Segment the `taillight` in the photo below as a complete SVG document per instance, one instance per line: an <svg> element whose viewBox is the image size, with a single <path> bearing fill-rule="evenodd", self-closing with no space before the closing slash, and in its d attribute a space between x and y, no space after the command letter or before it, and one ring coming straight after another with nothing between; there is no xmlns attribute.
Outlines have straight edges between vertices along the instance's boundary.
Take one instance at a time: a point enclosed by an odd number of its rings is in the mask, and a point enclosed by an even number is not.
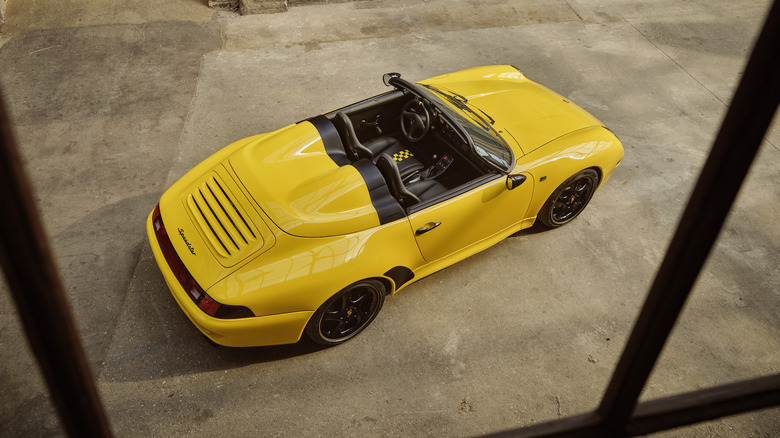
<svg viewBox="0 0 780 438"><path fill-rule="evenodd" d="M216 301L207 294L203 293L200 299L196 303L200 309L204 311L207 314L216 318L225 319L233 319L253 317L255 316L248 307L222 304Z"/></svg>
<svg viewBox="0 0 780 438"><path fill-rule="evenodd" d="M224 305L216 301L207 294L197 283L186 268L176 252L169 238L161 216L158 204L152 214L152 219L153 225L157 239L165 259L177 279L188 295L197 306L207 314L214 317L224 319L232 319L252 317L256 316L247 307L241 306Z"/></svg>

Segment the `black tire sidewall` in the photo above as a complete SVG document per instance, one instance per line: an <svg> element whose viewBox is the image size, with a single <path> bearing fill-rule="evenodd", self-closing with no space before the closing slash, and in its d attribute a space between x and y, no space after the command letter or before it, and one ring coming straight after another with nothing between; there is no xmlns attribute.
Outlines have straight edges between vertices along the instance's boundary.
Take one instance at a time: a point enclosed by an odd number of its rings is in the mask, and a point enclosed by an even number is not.
<svg viewBox="0 0 780 438"><path fill-rule="evenodd" d="M384 285L380 281L374 280L361 280L343 289L323 303L313 315L307 324L305 331L308 337L317 344L329 346L337 345L345 342L355 337L367 328L374 320L379 313L385 300L386 292ZM368 287L372 289L376 292L375 297L377 301L376 307L368 319L362 326L352 333L340 339L331 339L323 336L320 329L320 324L326 311L332 303L348 292L357 287Z"/></svg>
<svg viewBox="0 0 780 438"><path fill-rule="evenodd" d="M564 225L572 221L579 216L589 203L598 187L599 179L599 174L593 169L585 169L575 174L559 185L546 201L538 215L539 221L548 228L556 228ZM552 216L553 205L555 201L566 187L576 180L585 177L589 177L592 181L592 189L583 205L573 216L562 222L555 221Z"/></svg>

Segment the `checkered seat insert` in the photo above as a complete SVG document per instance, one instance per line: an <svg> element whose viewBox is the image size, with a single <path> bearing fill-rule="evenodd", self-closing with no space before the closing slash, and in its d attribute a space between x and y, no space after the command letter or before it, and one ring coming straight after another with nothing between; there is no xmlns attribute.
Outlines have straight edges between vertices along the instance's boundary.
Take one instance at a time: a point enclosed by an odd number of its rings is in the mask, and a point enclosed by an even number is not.
<svg viewBox="0 0 780 438"><path fill-rule="evenodd" d="M402 178L424 168L424 165L415 157L413 152L407 148L397 139L391 136L379 137L368 141L364 143L357 139L354 128L351 121L348 116L341 112L335 113L334 124L344 144L347 155L353 162L361 158L366 158L372 160L375 164L378 158L382 153L392 157L398 168Z"/></svg>
<svg viewBox="0 0 780 438"><path fill-rule="evenodd" d="M396 139L392 137L382 137L369 141L363 144L372 152L374 163L381 154L386 154L391 157L396 164L398 168L402 178L404 178L414 172L423 169L423 164L414 156L413 152L404 146Z"/></svg>

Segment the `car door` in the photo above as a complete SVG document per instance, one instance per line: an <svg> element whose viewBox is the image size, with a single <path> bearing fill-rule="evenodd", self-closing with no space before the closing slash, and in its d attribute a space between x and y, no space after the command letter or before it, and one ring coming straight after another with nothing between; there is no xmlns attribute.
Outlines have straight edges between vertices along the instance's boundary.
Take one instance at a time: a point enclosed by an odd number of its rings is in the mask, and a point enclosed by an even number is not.
<svg viewBox="0 0 780 438"><path fill-rule="evenodd" d="M424 259L429 262L436 261L492 236L524 220L533 190L533 178L526 174L526 181L512 190L507 189L505 176L500 176L466 192L424 209L410 214L409 220L419 248Z"/></svg>

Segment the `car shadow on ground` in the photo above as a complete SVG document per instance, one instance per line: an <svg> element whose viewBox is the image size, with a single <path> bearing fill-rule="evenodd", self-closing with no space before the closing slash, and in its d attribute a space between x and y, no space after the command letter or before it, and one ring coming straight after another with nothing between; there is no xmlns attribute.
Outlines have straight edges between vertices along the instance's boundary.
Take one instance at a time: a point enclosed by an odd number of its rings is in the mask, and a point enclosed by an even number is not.
<svg viewBox="0 0 780 438"><path fill-rule="evenodd" d="M206 337L202 336L203 340L223 362L241 366L254 363L261 363L287 359L321 351L330 347L317 344L304 335L299 342L293 344L259 347L228 347L217 344Z"/></svg>
<svg viewBox="0 0 780 438"><path fill-rule="evenodd" d="M314 343L304 336L297 344L276 346L235 348L217 345L200 333L179 307L169 291L149 249L144 247L128 292L124 307L114 333L111 346L95 371L101 381L139 381L224 370L255 364L289 359L315 353L327 348Z"/></svg>
<svg viewBox="0 0 780 438"><path fill-rule="evenodd" d="M326 350L329 347L318 345L303 335L300 341L295 344L259 347L227 347L215 344L197 330L178 306L168 290L148 248L143 249L122 313L114 334L112 345L96 371L100 380L112 382L131 381L141 381L240 368L245 366L299 358ZM509 237L524 237L550 230L543 225L538 224L514 234Z"/></svg>
<svg viewBox="0 0 780 438"><path fill-rule="evenodd" d="M258 347L227 347L215 344L197 331L194 326L182 326L175 330L168 331L166 339L157 339L144 345L126 349L118 355L110 355L103 364L99 373L99 380L111 382L143 381L234 369L252 365L297 358L330 348L316 344L304 336L298 343L286 345ZM179 319L173 313L171 319Z"/></svg>
<svg viewBox="0 0 780 438"><path fill-rule="evenodd" d="M521 230L509 236L509 238L528 236L553 230L536 221L532 227Z"/></svg>

